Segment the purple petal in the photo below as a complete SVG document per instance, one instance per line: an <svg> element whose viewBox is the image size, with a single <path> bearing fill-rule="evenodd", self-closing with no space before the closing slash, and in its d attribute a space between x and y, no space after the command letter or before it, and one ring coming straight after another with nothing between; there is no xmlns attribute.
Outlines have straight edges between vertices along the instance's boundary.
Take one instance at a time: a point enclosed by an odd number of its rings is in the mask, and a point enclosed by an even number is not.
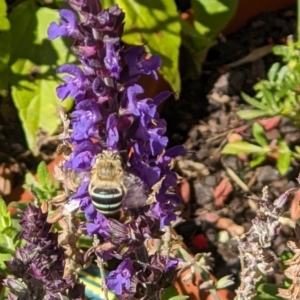
<svg viewBox="0 0 300 300"><path fill-rule="evenodd" d="M58 97L63 100L67 98L69 96L74 97L78 95L79 93L83 93L85 92L84 85L85 81L85 77L84 73L78 66L71 64L65 64L57 69L57 73L68 73L72 75L74 76L68 76L68 75L63 77L63 81L67 82L61 85L56 89Z"/></svg>
<svg viewBox="0 0 300 300"><path fill-rule="evenodd" d="M75 32L77 32L78 31L77 18L76 14L72 11L67 9L63 9L59 12L61 19L59 25L53 22L50 25L48 29L48 36L50 40L52 40L60 36L73 36Z"/></svg>
<svg viewBox="0 0 300 300"><path fill-rule="evenodd" d="M107 139L106 144L107 142L107 148L113 150L117 150L117 146L119 139L118 125L118 121L116 116L117 115L113 114L108 117L106 128L107 132Z"/></svg>
<svg viewBox="0 0 300 300"><path fill-rule="evenodd" d="M65 167L73 169L76 172L80 172L87 171L91 170L94 160L96 156L101 150L100 146L97 144L92 143L90 140L84 140L86 141L81 141L81 143L77 145L77 146L73 152L71 157L70 160L65 163Z"/></svg>

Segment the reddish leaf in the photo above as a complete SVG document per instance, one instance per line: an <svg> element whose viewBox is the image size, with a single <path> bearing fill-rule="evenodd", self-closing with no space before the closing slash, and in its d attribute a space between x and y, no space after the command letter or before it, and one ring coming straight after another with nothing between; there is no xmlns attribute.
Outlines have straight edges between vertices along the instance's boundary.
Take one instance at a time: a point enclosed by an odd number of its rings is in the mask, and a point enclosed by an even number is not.
<svg viewBox="0 0 300 300"><path fill-rule="evenodd" d="M275 117L266 119L262 120L257 121L263 126L265 131L268 131L274 128L277 128L281 120L281 117Z"/></svg>
<svg viewBox="0 0 300 300"><path fill-rule="evenodd" d="M237 133L241 133L247 130L249 127L248 125L244 125L242 126L241 126L235 129L234 132Z"/></svg>
<svg viewBox="0 0 300 300"><path fill-rule="evenodd" d="M226 176L219 184L216 188L214 192L214 202L217 207L223 206L228 197L233 190L233 188L230 181Z"/></svg>
<svg viewBox="0 0 300 300"><path fill-rule="evenodd" d="M300 190L297 190L294 195L294 197L291 202L290 213L291 215L291 219L296 220L300 218Z"/></svg>

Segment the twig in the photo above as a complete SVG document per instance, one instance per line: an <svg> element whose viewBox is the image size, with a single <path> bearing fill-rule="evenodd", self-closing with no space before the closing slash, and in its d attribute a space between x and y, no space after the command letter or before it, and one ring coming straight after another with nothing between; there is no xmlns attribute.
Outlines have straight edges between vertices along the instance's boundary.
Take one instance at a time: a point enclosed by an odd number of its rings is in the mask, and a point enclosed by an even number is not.
<svg viewBox="0 0 300 300"><path fill-rule="evenodd" d="M244 64L256 61L258 59L263 57L272 52L273 45L267 45L262 47L254 49L253 51L246 56L234 62L224 65L223 67L227 69L233 68Z"/></svg>

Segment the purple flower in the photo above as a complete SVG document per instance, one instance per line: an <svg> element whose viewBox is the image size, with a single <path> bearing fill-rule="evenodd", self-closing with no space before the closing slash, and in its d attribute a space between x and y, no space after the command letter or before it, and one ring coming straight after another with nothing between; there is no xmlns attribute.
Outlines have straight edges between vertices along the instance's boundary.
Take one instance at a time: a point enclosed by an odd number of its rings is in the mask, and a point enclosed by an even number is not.
<svg viewBox="0 0 300 300"><path fill-rule="evenodd" d="M111 150L116 150L118 149L117 145L119 140L119 136L118 123L117 116L114 114L112 114L108 117L107 122L106 128L107 132L107 139L106 144L107 142L107 148Z"/></svg>
<svg viewBox="0 0 300 300"><path fill-rule="evenodd" d="M151 127L148 131L150 135L150 141L149 139L150 144L151 154L153 155L157 155L161 153L166 147L168 143L168 138L162 135L165 133L165 126L161 125L159 128L158 124L156 127L152 128Z"/></svg>
<svg viewBox="0 0 300 300"><path fill-rule="evenodd" d="M113 32L117 33L118 36L121 36L123 27L123 21L125 17L125 16L124 12L116 5L114 5L107 9L108 10L103 10L99 12L96 18L97 21L94 20L93 27L106 32Z"/></svg>
<svg viewBox="0 0 300 300"><path fill-rule="evenodd" d="M104 40L103 39L106 49L106 54L104 58L104 62L107 69L118 79L120 73L122 69L119 63L120 59L119 53L114 49L116 48L120 48L119 45L119 38L111 38L105 37Z"/></svg>
<svg viewBox="0 0 300 300"><path fill-rule="evenodd" d="M57 93L57 95L61 100L65 100L69 96L75 98L73 97L83 96L85 92L85 80L86 80L84 72L77 66L72 64L65 64L57 69L58 74L59 73L68 73L72 75L73 75L73 77L69 76L64 76L63 79L66 83L61 85L56 89Z"/></svg>
<svg viewBox="0 0 300 300"><path fill-rule="evenodd" d="M48 36L50 40L56 39L57 37L62 36L71 36L74 38L78 37L79 35L78 27L77 22L77 18L76 14L72 11L68 9L63 9L59 11L59 13L61 18L58 26L55 22L51 23L48 29Z"/></svg>
<svg viewBox="0 0 300 300"><path fill-rule="evenodd" d="M110 223L108 219L103 215L97 212L97 213L96 217L91 220L91 223L86 223L86 228L89 235L91 236L94 234L101 234L103 237L108 238L110 235L108 233L110 229Z"/></svg>
<svg viewBox="0 0 300 300"><path fill-rule="evenodd" d="M173 205L177 203L174 203L169 200L169 202L165 203L167 197L164 197L164 201L163 203L159 202L157 202L152 206L150 211L149 214L150 214L157 219L160 220L160 227L161 229L166 226L169 226L171 222L176 220L178 217L175 213L175 208L179 206L177 205Z"/></svg>
<svg viewBox="0 0 300 300"><path fill-rule="evenodd" d="M142 157L136 154L136 151L132 156L130 160L131 168L134 173L138 174L138 175L144 182L147 187L150 188L156 183L159 181L160 177L160 172L161 174L159 167L155 166L150 166L147 162L143 162ZM134 148L135 150L137 145L136 144Z"/></svg>
<svg viewBox="0 0 300 300"><path fill-rule="evenodd" d="M71 196L71 201L78 201L80 209L85 212L86 219L89 221L93 221L96 217L97 216L97 212L92 203L91 198L88 191L89 182L83 182L79 187L76 193Z"/></svg>
<svg viewBox="0 0 300 300"><path fill-rule="evenodd" d="M154 77L156 80L158 77L156 71L161 65L161 59L158 55L154 55L150 57L149 56L145 51L144 47L140 46L141 47L133 47L129 49L126 53L125 58L127 62L128 65L130 66L129 71L129 76L134 77L134 76L138 76L142 74L150 75Z"/></svg>
<svg viewBox="0 0 300 300"><path fill-rule="evenodd" d="M70 168L76 172L80 172L87 171L91 170L92 167L94 162L94 159L99 152L100 152L101 148L99 145L94 143L90 140L84 140L79 143L73 152L71 157L70 160L65 163L65 168Z"/></svg>
<svg viewBox="0 0 300 300"><path fill-rule="evenodd" d="M72 140L77 141L82 140L90 138L99 138L99 133L98 122L102 119L99 110L98 104L93 100L87 99L89 100L84 100L80 102L76 105L76 110L72 114L72 123L73 129Z"/></svg>
<svg viewBox="0 0 300 300"><path fill-rule="evenodd" d="M113 291L118 295L123 295L121 294L125 291L129 291L129 287L130 289L132 275L134 274L134 270L132 262L129 258L124 259L115 271L111 271L106 279L106 283L108 288Z"/></svg>
<svg viewBox="0 0 300 300"><path fill-rule="evenodd" d="M137 95L142 93L144 92L143 88L139 85L135 84L127 88L126 93L124 93L123 99L122 99L120 104L121 108L120 110L120 114L126 115L131 114L135 116L140 116L140 111L138 107Z"/></svg>

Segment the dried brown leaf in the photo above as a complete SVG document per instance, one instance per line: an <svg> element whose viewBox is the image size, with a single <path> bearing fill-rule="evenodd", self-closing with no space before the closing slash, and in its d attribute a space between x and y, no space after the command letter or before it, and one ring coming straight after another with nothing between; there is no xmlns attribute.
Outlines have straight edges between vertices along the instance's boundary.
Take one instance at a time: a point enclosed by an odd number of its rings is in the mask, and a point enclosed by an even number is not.
<svg viewBox="0 0 300 300"><path fill-rule="evenodd" d="M41 203L41 210L43 213L47 213L48 211L48 203L46 201L43 201L42 205Z"/></svg>
<svg viewBox="0 0 300 300"><path fill-rule="evenodd" d="M63 216L61 207L60 207L54 211L54 213L49 216L48 215L47 222L52 224L60 220Z"/></svg>
<svg viewBox="0 0 300 300"><path fill-rule="evenodd" d="M224 229L231 233L234 236L239 236L243 234L245 230L243 226L238 225L228 218L221 217L217 220L216 225L216 227L219 229Z"/></svg>
<svg viewBox="0 0 300 300"><path fill-rule="evenodd" d="M52 204L57 205L61 204L65 202L67 198L65 194L61 194L56 196L51 200L51 202Z"/></svg>

